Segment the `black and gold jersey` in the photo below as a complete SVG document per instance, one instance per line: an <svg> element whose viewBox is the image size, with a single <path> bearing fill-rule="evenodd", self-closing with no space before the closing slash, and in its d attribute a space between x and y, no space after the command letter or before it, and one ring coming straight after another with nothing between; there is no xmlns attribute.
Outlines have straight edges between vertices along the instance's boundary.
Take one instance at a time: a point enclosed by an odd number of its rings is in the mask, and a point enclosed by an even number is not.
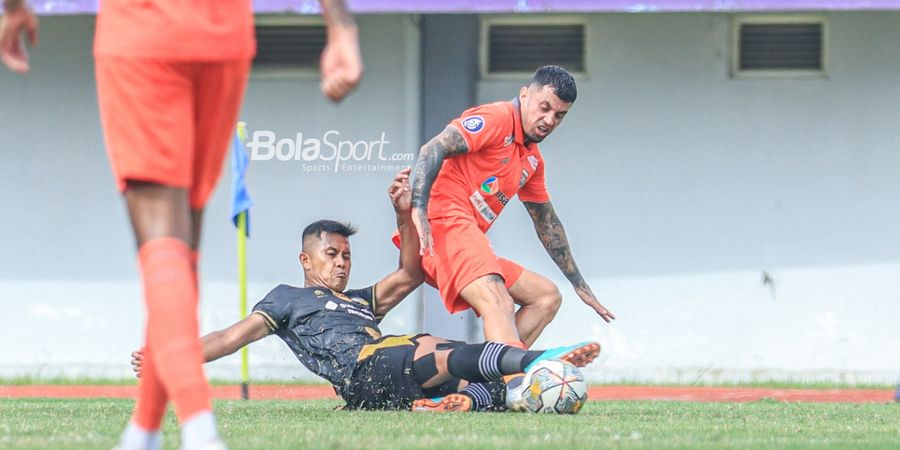
<svg viewBox="0 0 900 450"><path fill-rule="evenodd" d="M366 288L336 292L324 287L313 287L301 288L285 285L278 285L253 307L253 312L264 317L271 330L285 342L301 363L311 371L331 382L343 396L349 384L361 349L365 345L375 342L381 335L375 315L375 285Z"/></svg>

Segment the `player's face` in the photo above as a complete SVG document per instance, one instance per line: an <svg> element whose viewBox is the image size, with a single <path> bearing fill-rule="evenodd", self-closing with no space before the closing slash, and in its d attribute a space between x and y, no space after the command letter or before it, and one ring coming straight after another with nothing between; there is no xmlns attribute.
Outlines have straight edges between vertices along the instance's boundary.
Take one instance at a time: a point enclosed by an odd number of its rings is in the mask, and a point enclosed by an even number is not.
<svg viewBox="0 0 900 450"><path fill-rule="evenodd" d="M558 98L553 87L545 85L546 86L525 86L520 89L519 99L521 108L521 117L524 134L529 141L539 143L551 133L561 122L573 104L565 102Z"/></svg>
<svg viewBox="0 0 900 450"><path fill-rule="evenodd" d="M327 287L338 292L344 291L348 284L351 266L351 257L349 241L346 237L336 233L321 233L319 239L310 239L305 243L303 251L300 256L301 264L303 265L307 284Z"/></svg>

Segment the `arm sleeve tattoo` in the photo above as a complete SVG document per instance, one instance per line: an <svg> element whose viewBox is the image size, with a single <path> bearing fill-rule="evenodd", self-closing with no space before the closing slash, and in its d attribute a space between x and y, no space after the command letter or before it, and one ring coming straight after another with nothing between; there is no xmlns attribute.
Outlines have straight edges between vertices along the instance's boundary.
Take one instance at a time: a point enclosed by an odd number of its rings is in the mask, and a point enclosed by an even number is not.
<svg viewBox="0 0 900 450"><path fill-rule="evenodd" d="M542 244L552 259L575 288L587 286L573 258L564 228L552 205L549 201L544 203L523 202L534 224L535 230Z"/></svg>
<svg viewBox="0 0 900 450"><path fill-rule="evenodd" d="M468 149L467 143L459 131L454 126L447 126L443 132L433 138L421 148L413 170L412 191L412 206L423 210L427 209L431 188L442 166L444 159L467 153Z"/></svg>

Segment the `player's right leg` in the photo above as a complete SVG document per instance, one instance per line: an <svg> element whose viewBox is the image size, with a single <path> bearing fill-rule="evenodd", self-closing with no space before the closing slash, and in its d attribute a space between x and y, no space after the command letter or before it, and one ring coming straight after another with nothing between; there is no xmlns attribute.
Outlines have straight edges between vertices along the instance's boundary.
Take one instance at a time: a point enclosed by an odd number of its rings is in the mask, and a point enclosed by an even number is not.
<svg viewBox="0 0 900 450"><path fill-rule="evenodd" d="M498 274L489 274L476 279L461 290L459 296L469 304L482 317L485 341L501 342L515 345L521 343L516 326L514 301L505 287L504 279Z"/></svg>

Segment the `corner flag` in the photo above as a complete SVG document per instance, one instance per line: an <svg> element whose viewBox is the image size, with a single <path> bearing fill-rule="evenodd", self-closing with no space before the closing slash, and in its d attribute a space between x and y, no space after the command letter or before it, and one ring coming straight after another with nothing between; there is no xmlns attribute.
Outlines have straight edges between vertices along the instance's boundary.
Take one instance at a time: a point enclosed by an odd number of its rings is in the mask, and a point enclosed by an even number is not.
<svg viewBox="0 0 900 450"><path fill-rule="evenodd" d="M245 234L249 237L250 228L249 219L249 210L253 205L246 186L246 171L249 164L249 157L245 145L247 138L246 122L239 122L233 139L232 152L232 203L231 212L232 220L235 226L239 228L239 217L241 213L247 212Z"/></svg>
<svg viewBox="0 0 900 450"><path fill-rule="evenodd" d="M246 123L238 122L232 148L232 206L231 211L232 221L238 229L237 234L238 279L240 303L240 317L242 321L247 315L247 282L246 259L246 241L249 236L249 209L253 204L246 187L246 171L249 164L249 157L245 148L245 143L247 138ZM246 346L241 349L241 390L243 399L249 399L249 367L248 350Z"/></svg>

